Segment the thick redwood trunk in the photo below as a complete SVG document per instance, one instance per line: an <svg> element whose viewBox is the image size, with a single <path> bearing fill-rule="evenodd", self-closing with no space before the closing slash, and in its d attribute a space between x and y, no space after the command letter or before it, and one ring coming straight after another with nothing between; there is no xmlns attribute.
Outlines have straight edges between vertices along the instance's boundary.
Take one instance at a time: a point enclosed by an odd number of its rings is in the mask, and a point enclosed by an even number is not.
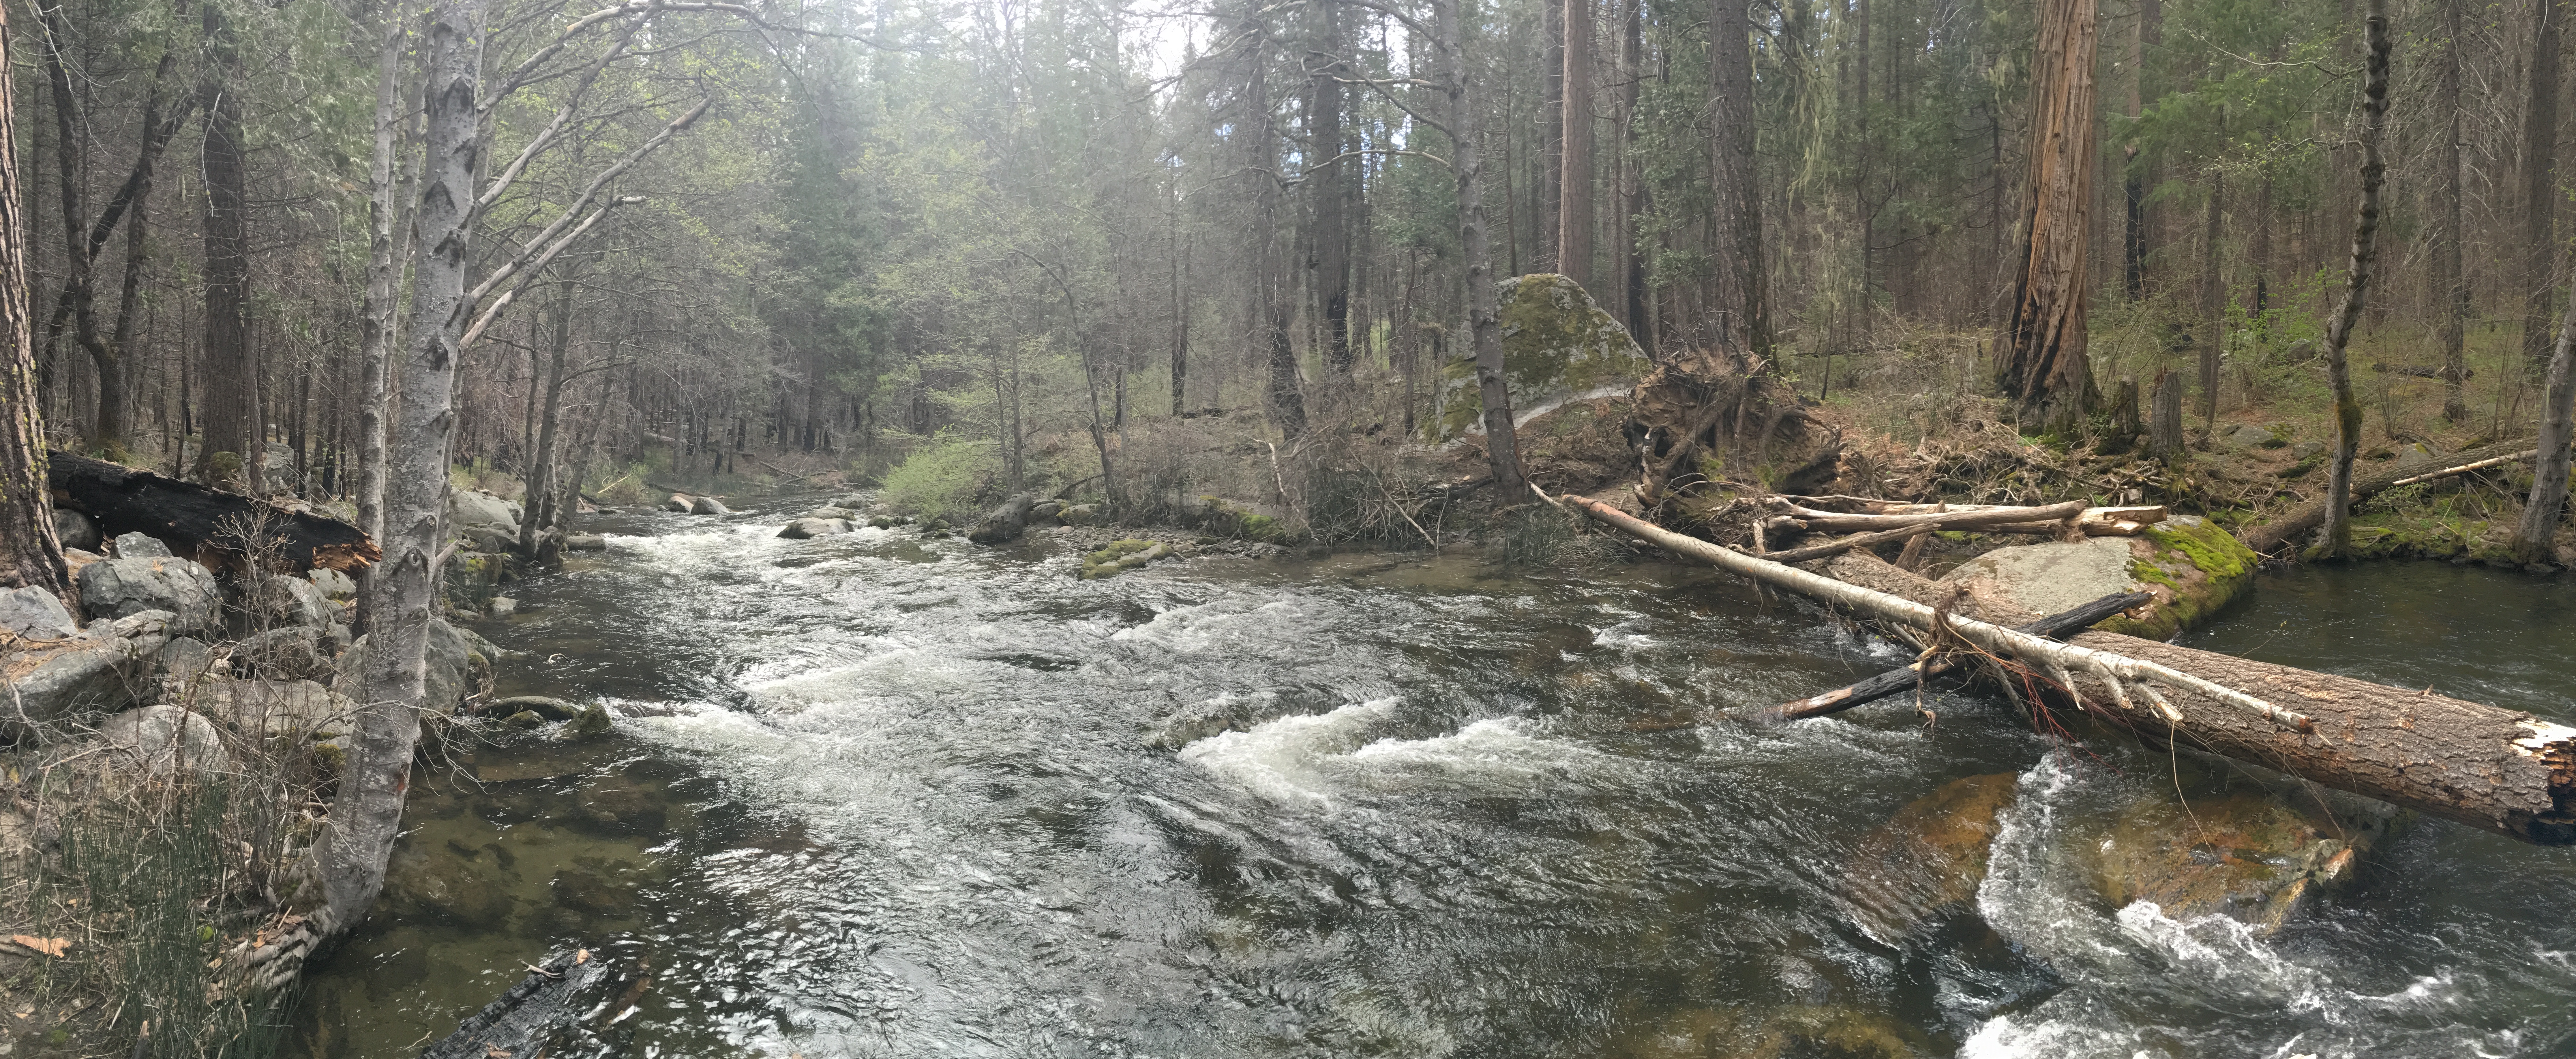
<svg viewBox="0 0 2576 1059"><path fill-rule="evenodd" d="M24 191L18 180L14 130L15 100L7 65L11 41L7 12L0 10L0 345L0 441L0 587L37 586L59 596L68 588L68 573L53 526L48 492L44 487L44 435L27 299L29 237Z"/></svg>
<svg viewBox="0 0 2576 1059"><path fill-rule="evenodd" d="M1593 255L1594 126L1592 96L1592 57L1594 49L1593 0L1564 0L1563 139L1561 178L1561 204L1558 215L1558 271L1576 281L1600 301L1608 301L1594 285Z"/></svg>
<svg viewBox="0 0 2576 1059"><path fill-rule="evenodd" d="M2024 423L2069 437L2080 429L2094 397L2087 355L2086 313L2088 220L2095 152L2093 77L2097 38L2096 0L2042 0L2031 101L2028 183L2023 217L2026 236L2010 315L1998 340L2004 389L2017 401Z"/></svg>
<svg viewBox="0 0 2576 1059"><path fill-rule="evenodd" d="M1492 258L1483 203L1483 169L1476 129L1476 103L1468 89L1469 69L1464 60L1463 35L1457 0L1435 0L1436 31L1444 69L1456 183L1458 217L1465 268L1465 295L1470 343L1479 390L1487 453L1499 505L1519 504L1528 498L1528 486L1518 455L1512 408L1504 373L1497 282L1492 273Z"/></svg>
<svg viewBox="0 0 2576 1059"><path fill-rule="evenodd" d="M1755 123L1749 17L1747 0L1713 0L1711 14L1712 171L1715 214L1713 339L1721 348L1746 351L1767 359L1770 343L1767 315L1759 193L1755 160Z"/></svg>
<svg viewBox="0 0 2576 1059"><path fill-rule="evenodd" d="M220 453L233 453L240 459L240 488L255 495L265 491L265 434L259 359L249 342L247 319L246 153L240 97L245 77L233 31L219 4L201 4L208 67L203 93L206 118L202 166L206 206L204 214L204 313L202 343L206 382L204 438L198 459L201 478L217 469L210 459Z"/></svg>

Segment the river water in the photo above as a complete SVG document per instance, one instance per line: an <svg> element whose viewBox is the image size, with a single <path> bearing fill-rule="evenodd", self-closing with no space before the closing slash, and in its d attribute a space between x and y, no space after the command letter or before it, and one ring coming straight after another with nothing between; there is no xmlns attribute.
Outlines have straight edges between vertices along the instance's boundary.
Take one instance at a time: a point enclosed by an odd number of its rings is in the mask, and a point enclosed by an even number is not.
<svg viewBox="0 0 2576 1059"><path fill-rule="evenodd" d="M1514 576L1467 555L1194 561L1087 583L1044 537L1004 553L882 529L802 542L775 539L782 512L731 517L602 516L611 550L518 587L522 616L486 634L527 656L501 662L504 690L605 700L624 717L615 738L574 748L458 751L466 770L422 786L406 834L398 911L318 969L300 1016L314 1057L405 1056L502 990L551 948L580 945L647 960L654 983L597 1056L1014 1056L2558 1056L2576 1051L2576 857L2433 821L2380 848L2360 882L2269 939L2217 918L2185 922L2100 900L2075 856L2107 815L2175 778L2163 754L2040 737L2000 700L1935 694L1930 724L1906 701L1764 731L1704 721L1704 710L1808 695L1903 661L1896 649L1704 570L1653 564ZM2576 718L2576 611L2566 588L2478 569L2386 565L2277 576L2193 642L2205 646ZM1950 780L2002 774L2010 791L1988 875L1965 907L1910 931L1875 928L1851 879L1872 829ZM1189 713L1239 717L1235 730L1167 728Z"/></svg>

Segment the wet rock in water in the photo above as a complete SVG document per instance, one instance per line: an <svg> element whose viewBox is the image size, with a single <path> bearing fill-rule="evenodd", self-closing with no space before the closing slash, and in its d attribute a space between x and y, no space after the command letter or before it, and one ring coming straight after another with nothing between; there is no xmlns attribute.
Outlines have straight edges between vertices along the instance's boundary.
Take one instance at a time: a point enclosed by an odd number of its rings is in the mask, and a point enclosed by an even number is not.
<svg viewBox="0 0 2576 1059"><path fill-rule="evenodd" d="M497 596L491 600L488 609L489 616L495 619L506 619L514 615L519 602L514 598Z"/></svg>
<svg viewBox="0 0 2576 1059"><path fill-rule="evenodd" d="M349 574L336 570L318 567L306 574L306 578L321 592L326 599L334 601L352 599L357 595L358 585Z"/></svg>
<svg viewBox="0 0 2576 1059"><path fill-rule="evenodd" d="M56 507L52 512L52 520L60 547L94 550L101 546L101 535L96 523L84 513Z"/></svg>
<svg viewBox="0 0 2576 1059"><path fill-rule="evenodd" d="M1790 1059L1794 1057L1829 1057L1833 1059L1910 1059L1939 1053L1928 1034L1890 1015L1845 1004L1792 1006L1767 1011L1743 1008L1690 1008L1668 1014L1655 1023L1630 1030L1615 1039L1610 1054L1632 1059L1703 1059L1719 1055L1734 1059Z"/></svg>
<svg viewBox="0 0 2576 1059"><path fill-rule="evenodd" d="M555 900L558 904L586 914L612 918L630 918L636 913L640 897L638 880L629 877L636 873L631 865L618 865L601 858L584 857L576 860L574 866L557 872L551 883Z"/></svg>
<svg viewBox="0 0 2576 1059"><path fill-rule="evenodd" d="M328 677L333 671L332 663L324 656L320 631L308 627L288 626L267 631L245 639L232 650L231 657L234 665L248 675L271 679L305 680Z"/></svg>
<svg viewBox="0 0 2576 1059"><path fill-rule="evenodd" d="M791 521L776 535L780 538L791 539L808 539L816 537L851 533L855 527L849 521L839 518L806 517Z"/></svg>
<svg viewBox="0 0 2576 1059"><path fill-rule="evenodd" d="M691 513L695 505L695 498L686 494L674 493L669 496L661 506L662 510L680 513Z"/></svg>
<svg viewBox="0 0 2576 1059"><path fill-rule="evenodd" d="M545 719L534 711L522 711L510 714L503 718L503 723L511 727L522 729L533 729L545 723Z"/></svg>
<svg viewBox="0 0 2576 1059"><path fill-rule="evenodd" d="M1506 382L1515 416L1531 417L1568 400L1588 395L1629 392L1651 367L1647 356L1624 328L1572 279L1554 274L1528 274L1498 281ZM1481 431L1481 402L1471 356L1461 355L1444 366L1439 386L1441 415L1424 426L1438 441Z"/></svg>
<svg viewBox="0 0 2576 1059"><path fill-rule="evenodd" d="M1964 586L1973 597L2033 615L2057 614L2106 595L2144 591L2157 597L2140 611L2106 620L2095 628L2159 641L2198 623L2250 587L2259 558L2228 532L2196 516L2174 516L2133 538L2094 537L2078 542L2009 546L1970 559L1939 579L1942 585Z"/></svg>
<svg viewBox="0 0 2576 1059"><path fill-rule="evenodd" d="M174 555L163 541L138 532L130 532L116 536L113 541L115 556L124 559L157 558L170 558Z"/></svg>
<svg viewBox="0 0 2576 1059"><path fill-rule="evenodd" d="M733 511L716 498L707 496L693 498L689 511L694 514L714 516L731 515Z"/></svg>
<svg viewBox="0 0 2576 1059"><path fill-rule="evenodd" d="M1028 524L1038 526L1052 526L1064 524L1060 516L1066 504L1058 500L1049 499L1038 502L1031 507L1028 518Z"/></svg>
<svg viewBox="0 0 2576 1059"><path fill-rule="evenodd" d="M810 519L831 519L847 521L855 521L859 517L857 512L847 508L831 505L827 505L809 511L800 517Z"/></svg>
<svg viewBox="0 0 2576 1059"><path fill-rule="evenodd" d="M2318 897L2351 882L2360 857L2382 842L2402 817L2392 806L2309 785L2277 794L2241 789L2185 801L2163 790L2125 811L2106 836L2088 843L2098 894L2115 908L2147 901L2178 922L2220 913L2253 926L2259 934L2272 935Z"/></svg>
<svg viewBox="0 0 2576 1059"><path fill-rule="evenodd" d="M967 537L973 543L991 545L1005 543L1018 538L1024 531L1029 514L1037 502L1031 494L1022 493L1009 497L991 511L968 532Z"/></svg>
<svg viewBox="0 0 2576 1059"><path fill-rule="evenodd" d="M2000 826L1999 815L2014 799L2019 778L2010 772L1957 779L1908 805L1864 839L1845 878L1844 891L1864 927L1888 942L1907 937L1929 922L1969 905L1986 875L1991 844Z"/></svg>
<svg viewBox="0 0 2576 1059"><path fill-rule="evenodd" d="M597 534L572 534L566 538L565 549L569 551L605 551L607 547L604 536Z"/></svg>
<svg viewBox="0 0 2576 1059"><path fill-rule="evenodd" d="M604 705L594 703L583 710L570 726L569 736L579 739L590 739L605 735L613 730L613 722Z"/></svg>
<svg viewBox="0 0 2576 1059"><path fill-rule="evenodd" d="M660 793L624 777L603 777L580 792L580 808L567 823L591 834L610 837L658 834L664 830L668 820L668 810Z"/></svg>
<svg viewBox="0 0 2576 1059"><path fill-rule="evenodd" d="M496 859L462 857L445 848L419 849L406 841L388 863L383 898L384 912L400 919L438 918L468 931L481 932L502 929L514 907L503 866Z"/></svg>
<svg viewBox="0 0 2576 1059"><path fill-rule="evenodd" d="M79 602L84 613L91 621L115 619L148 611L171 612L170 629L182 633L210 631L216 626L221 597L213 572L191 561L174 558L129 558L105 560L87 565L77 574Z"/></svg>
<svg viewBox="0 0 2576 1059"><path fill-rule="evenodd" d="M52 593L32 585L0 593L0 631L22 640L58 640L78 635L80 629L67 607Z"/></svg>
<svg viewBox="0 0 2576 1059"><path fill-rule="evenodd" d="M573 720L582 714L582 706L563 699L546 696L526 695L495 699L484 712L506 716L524 711L533 712L550 721Z"/></svg>
<svg viewBox="0 0 2576 1059"><path fill-rule="evenodd" d="M169 776L183 765L198 772L219 772L230 767L230 758L212 721L174 705L156 705L117 714L100 725L99 734L122 760L155 777Z"/></svg>
<svg viewBox="0 0 2576 1059"><path fill-rule="evenodd" d="M471 695L479 693L490 684L492 649L487 641L459 629L443 619L433 618L429 624L426 649L425 694L420 708L437 714L451 713ZM363 683L370 636L363 636L337 659L333 689L354 697Z"/></svg>
<svg viewBox="0 0 2576 1059"><path fill-rule="evenodd" d="M868 525L874 528L885 529L903 525L911 521L908 516L896 515L875 515L868 520Z"/></svg>
<svg viewBox="0 0 2576 1059"><path fill-rule="evenodd" d="M348 734L358 709L355 703L311 680L249 679L217 679L202 682L196 690L195 703L197 711L242 733L288 738L331 738Z"/></svg>
<svg viewBox="0 0 2576 1059"><path fill-rule="evenodd" d="M1110 577L1174 555L1172 547L1161 542L1139 539L1118 540L1085 557L1080 574L1081 579L1088 580Z"/></svg>

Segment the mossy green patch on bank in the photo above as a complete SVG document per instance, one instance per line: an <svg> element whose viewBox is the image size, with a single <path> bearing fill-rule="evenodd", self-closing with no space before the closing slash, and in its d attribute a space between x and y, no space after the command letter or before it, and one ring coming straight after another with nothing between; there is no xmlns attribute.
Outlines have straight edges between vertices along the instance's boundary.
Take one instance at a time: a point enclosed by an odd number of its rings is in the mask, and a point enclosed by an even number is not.
<svg viewBox="0 0 2576 1059"><path fill-rule="evenodd" d="M2231 534L2210 520L2181 516L2146 528L2128 568L2131 577L2164 597L2143 619L2119 615L2096 626L2105 631L2161 640L2198 625L2249 589L2260 558Z"/></svg>

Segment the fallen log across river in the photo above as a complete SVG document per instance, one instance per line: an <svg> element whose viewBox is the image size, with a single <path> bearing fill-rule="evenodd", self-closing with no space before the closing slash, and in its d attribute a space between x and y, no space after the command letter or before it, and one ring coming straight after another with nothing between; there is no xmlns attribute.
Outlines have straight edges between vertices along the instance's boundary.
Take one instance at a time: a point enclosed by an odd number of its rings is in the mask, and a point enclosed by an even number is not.
<svg viewBox="0 0 2576 1059"><path fill-rule="evenodd" d="M2085 710L2151 741L2202 750L2537 844L2576 845L2576 729L2524 713L2438 695L2097 631L2084 632L2062 643L2005 626L2031 622L2037 615L2006 613L1856 551L1833 560L1834 577L1756 557L1657 527L1595 500L1547 496L1551 502L1678 555L1866 617L1906 629L1936 645L2005 662L2025 672L2030 685L2067 693Z"/></svg>

